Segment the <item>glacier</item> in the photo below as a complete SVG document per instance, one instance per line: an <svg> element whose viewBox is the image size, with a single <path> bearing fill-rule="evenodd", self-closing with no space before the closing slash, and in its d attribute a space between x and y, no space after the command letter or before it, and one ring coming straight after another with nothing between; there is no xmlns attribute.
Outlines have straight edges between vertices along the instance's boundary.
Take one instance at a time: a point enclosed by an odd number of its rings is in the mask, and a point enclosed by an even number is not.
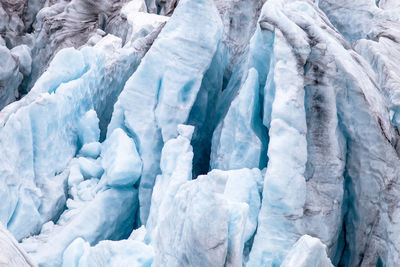
<svg viewBox="0 0 400 267"><path fill-rule="evenodd" d="M1 250L0 255L0 264L3 266L36 266L36 265L25 251L21 247L13 236L6 228L1 222L0 225L0 246Z"/></svg>
<svg viewBox="0 0 400 267"><path fill-rule="evenodd" d="M399 266L400 259L400 3L394 0L135 0L1 0L0 5L0 201L0 265L53 267L130 266L195 266L249 266L317 267L326 266Z"/></svg>

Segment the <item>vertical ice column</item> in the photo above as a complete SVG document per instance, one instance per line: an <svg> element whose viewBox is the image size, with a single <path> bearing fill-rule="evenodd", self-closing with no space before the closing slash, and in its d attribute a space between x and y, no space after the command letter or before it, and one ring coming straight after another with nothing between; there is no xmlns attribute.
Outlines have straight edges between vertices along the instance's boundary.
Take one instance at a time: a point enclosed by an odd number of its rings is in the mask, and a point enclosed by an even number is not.
<svg viewBox="0 0 400 267"><path fill-rule="evenodd" d="M200 89L203 78L211 63L221 38L222 32L222 24L217 10L212 0L182 0L146 55L137 70L127 82L123 91L114 107L114 111L108 132L119 127L125 130L130 137L134 139L143 163L143 170L139 187L140 217L142 223L146 222L149 211L152 191L156 175L160 173L159 165L161 151L163 143L176 136L176 126L187 121L190 112Z"/></svg>
<svg viewBox="0 0 400 267"><path fill-rule="evenodd" d="M258 222L259 224L250 256L248 266L270 266L276 264L280 264L288 250L297 239L293 218L300 218L303 214L303 209L306 199L306 182L304 176L307 159L307 147L306 134L307 130L304 100L304 80L298 66L305 64L309 49L304 33L295 27L289 27L294 23L286 18L283 20L285 32L291 30L293 35L303 39L297 44L300 49L294 51L278 27L274 30L275 34L272 62L265 89L264 114L264 123L269 129L269 135L270 139L268 149L269 160L264 182L263 201ZM266 12L264 24L268 25L267 19L285 16L278 9L265 6L262 11Z"/></svg>
<svg viewBox="0 0 400 267"><path fill-rule="evenodd" d="M240 90L238 95L232 103L224 119L219 124L214 132L213 137L210 165L210 169L220 169L225 170L245 168L262 168L265 163L266 154L265 147L265 138L262 132L264 130L262 124L259 99L259 81L257 69L251 68L248 73L247 79Z"/></svg>
<svg viewBox="0 0 400 267"><path fill-rule="evenodd" d="M173 198L174 198L181 185L192 179L192 170L193 150L190 143L194 129L194 126L184 125L178 125L178 137L170 140L166 142L162 150L160 165L162 174L157 176L153 191L150 212L146 227L149 241L154 240L155 236L158 231L158 224L165 219L165 216L172 207Z"/></svg>

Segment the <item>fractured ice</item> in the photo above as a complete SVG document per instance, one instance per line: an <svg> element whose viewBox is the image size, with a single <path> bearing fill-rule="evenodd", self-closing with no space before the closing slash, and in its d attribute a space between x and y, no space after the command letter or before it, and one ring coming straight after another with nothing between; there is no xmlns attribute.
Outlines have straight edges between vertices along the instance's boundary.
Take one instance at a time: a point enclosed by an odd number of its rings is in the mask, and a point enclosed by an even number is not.
<svg viewBox="0 0 400 267"><path fill-rule="evenodd" d="M123 0L56 0L48 1L2 0L0 4L0 201L0 266L62 266L67 267L116 266L282 266L286 267L313 266L399 266L400 259L400 4L394 0Z"/></svg>

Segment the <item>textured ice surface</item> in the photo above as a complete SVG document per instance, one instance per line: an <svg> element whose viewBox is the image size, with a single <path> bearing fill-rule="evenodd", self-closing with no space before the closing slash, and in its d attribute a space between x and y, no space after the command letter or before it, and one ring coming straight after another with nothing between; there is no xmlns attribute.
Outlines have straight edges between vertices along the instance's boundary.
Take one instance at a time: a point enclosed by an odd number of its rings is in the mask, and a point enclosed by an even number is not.
<svg viewBox="0 0 400 267"><path fill-rule="evenodd" d="M225 262L229 266L239 266L242 261L242 256L245 243L253 237L257 226L257 218L261 203L260 199L262 179L261 172L257 169L245 169L226 171L215 170L206 176L200 176L197 180L191 181L193 152L190 143L193 131L193 126L178 125L178 138L168 140L163 147L160 166L163 173L157 177L153 192L151 209L147 225L147 239L155 248L155 266L179 266L183 265L196 266L210 265L217 266ZM200 229L206 226L211 235L202 233ZM223 262L213 262L218 258Z"/></svg>
<svg viewBox="0 0 400 267"><path fill-rule="evenodd" d="M158 230L152 240L155 252L155 266L219 266L223 265L232 266L241 266L243 255L244 243L254 234L260 199L258 184L261 180L261 172L256 169L242 169L227 171L215 170L204 176L200 176L195 180L186 183L180 186L172 201L170 208L158 223ZM207 229L206 233L201 229ZM167 231L170 235L164 235Z"/></svg>
<svg viewBox="0 0 400 267"><path fill-rule="evenodd" d="M270 32L261 30L259 23L254 34L238 65L233 72L228 84L218 100L216 117L216 121L218 125L214 132L211 151L210 168L227 168L235 166L235 168L252 167L265 167L267 159L266 151L267 141L267 130L261 122L262 118L260 113L262 109L262 95L268 72L273 36ZM252 105L251 114L244 110L246 101ZM241 117L235 114L237 112L251 121L240 121ZM243 152L253 153L253 156L245 159ZM256 137L255 139L249 140L244 140L245 135ZM229 145L235 139L240 140L237 145ZM243 146L244 142L249 142L249 146ZM255 156L258 152L260 157ZM240 127L236 127L239 122ZM242 109L238 109L241 105Z"/></svg>
<svg viewBox="0 0 400 267"><path fill-rule="evenodd" d="M32 267L37 266L20 246L11 233L9 233L4 225L0 223L0 266L19 267Z"/></svg>
<svg viewBox="0 0 400 267"><path fill-rule="evenodd" d="M265 141L259 139L265 137L260 134L262 122L260 115L259 86L259 79L257 70L251 67L246 80L239 92L239 94L232 103L230 108L223 121L219 124L214 132L212 145L212 149L210 163L210 168L227 170L232 169L237 169L246 167L251 168L262 168L265 163L266 152L264 147Z"/></svg>
<svg viewBox="0 0 400 267"><path fill-rule="evenodd" d="M96 178L92 178L87 180L77 179L71 183L70 194L71 198L67 202L67 208L58 220L56 224L49 222L43 226L39 235L23 240L22 244L26 251L31 254L35 261L42 266L59 266L62 262L62 256L64 251L74 239L79 237L93 245L105 239L117 240L128 236L132 229L134 221L134 212L138 205L137 200L137 190L130 186L123 187L121 186L114 187L104 186L109 181L103 181L108 176L104 176L100 181ZM127 183L132 185L132 180Z"/></svg>
<svg viewBox="0 0 400 267"><path fill-rule="evenodd" d="M30 94L24 99L27 103L15 103L16 108L20 105L32 106L36 103L36 95L45 87L56 99L64 97L58 95L63 89L72 95L65 99L68 104L60 105L59 116L69 116L65 128L65 137L61 136L60 140L68 144L70 152L54 150L64 157L64 162L59 162L60 158L55 155L54 162L37 163L40 168L54 168L56 163L63 166L60 176L61 183L58 195L47 193L48 202L29 207L50 213L58 212L47 219L57 219L61 210L56 210L54 206L64 208L66 196L64 190L68 189L69 198L66 203L67 207L55 225L51 222L41 226L46 220L38 216L37 229L26 227L28 232L41 230L39 235L24 240L23 246L39 264L46 266L59 266L62 261L62 253L75 238L80 237L93 245L104 239L118 239L127 237L133 228L137 204L137 190L132 186L141 174L141 163L134 142L120 129L114 131L102 146L98 143L100 136L100 127L110 119L113 101L121 90L122 85L133 71L146 50L148 46L147 42L155 37L162 25L158 25L149 33L121 48L121 40L110 35L98 41L94 48L85 47L80 51L70 49L61 51L59 59L52 62L49 71L44 74ZM28 235L19 228L14 228L18 235ZM48 121L56 120L60 123L59 118L49 114ZM29 214L13 214L20 215L22 222L15 227L22 227L23 218ZM27 201L23 194L19 200L22 204ZM68 62L76 66L76 70L69 67ZM28 213L25 206L18 208ZM95 95L97 100L87 101ZM51 184L52 191L58 188ZM79 227L89 221L86 227ZM56 79L58 75L59 80L68 82L62 83ZM79 157L72 159L77 152ZM71 109L70 116L66 107ZM38 194L42 188L38 187ZM68 86L69 79L72 84ZM35 174L34 179L39 179ZM131 142L125 143L126 139ZM12 223L9 227L13 229ZM88 73L93 75L88 77Z"/></svg>
<svg viewBox="0 0 400 267"><path fill-rule="evenodd" d="M181 185L192 179L192 170L193 150L190 144L194 129L194 126L182 125L178 125L178 137L170 140L166 142L162 150L160 163L160 167L162 174L157 176L152 195L150 214L146 225L147 227L148 240L155 240L155 235L159 232L158 223L163 220L168 212L172 207L172 203L175 196Z"/></svg>
<svg viewBox="0 0 400 267"><path fill-rule="evenodd" d="M154 260L154 251L151 245L148 245L143 242L146 234L146 228L143 226L132 232L128 239L113 241L108 240L104 241L100 241L97 245L92 246L80 237L76 238L68 247L64 252L62 267L68 267L110 266L121 267L127 266L150 267Z"/></svg>
<svg viewBox="0 0 400 267"><path fill-rule="evenodd" d="M146 6L143 0L135 0L127 3L121 10L121 15L126 18L130 26L127 31L125 38L126 42L131 42L141 37L144 37L151 32L156 28L165 23L168 19L168 17L159 15L146 13Z"/></svg>
<svg viewBox="0 0 400 267"><path fill-rule="evenodd" d="M33 40L29 35L25 33L32 23L35 15L42 6L44 1L31 1L30 5L28 1L18 0L5 0L0 3L0 58L1 62L0 73L0 110L9 103L13 102L20 97L20 87L23 87L24 80L30 76L31 70L31 44Z"/></svg>
<svg viewBox="0 0 400 267"><path fill-rule="evenodd" d="M55 224L51 221L43 225L40 234L23 240L23 246L41 266L59 266L63 261L63 253L73 240L79 238L93 245L104 239L117 240L128 236L132 232L135 216L135 211L138 207L137 192L133 185L138 178L141 170L141 164L133 141L120 129L116 129L103 144L101 150L101 155L97 160L90 158L81 157L73 159L69 167L68 188L70 198L66 201L67 208ZM84 117L96 122L97 117L91 117L92 111L88 111ZM97 131L90 127L86 128L86 133L100 133L97 125Z"/></svg>
<svg viewBox="0 0 400 267"><path fill-rule="evenodd" d="M29 94L20 101L7 106L0 114L1 125L0 132L0 146L8 148L0 150L0 169L1 197L7 204L0 208L0 219L18 239L37 233L43 223L58 216L64 207L66 196L64 191L67 175L64 170L83 144L98 141L99 132L93 132L93 116L97 113L101 130L105 133L105 127L110 119L113 105L124 83L135 69L149 45L149 41L156 37L160 28L155 28L151 33L128 46L121 47L121 40L115 36L109 35L101 40L93 47L87 47L77 50L70 48L60 51L50 65L48 70L43 74ZM81 167L93 170L90 166L90 160L83 160ZM84 173L96 177L98 173ZM95 109L90 114L85 113L91 109ZM20 134L12 134L17 130ZM29 222L25 219L29 216Z"/></svg>
<svg viewBox="0 0 400 267"><path fill-rule="evenodd" d="M159 160L163 143L176 135L176 125L186 122L200 88L203 76L210 65L221 37L221 22L216 8L211 0L197 0L193 1L183 0L179 5L146 55L137 70L127 82L115 105L111 122L108 129L109 133L119 127L125 130L135 141L138 145L138 149L143 163L143 170L139 188L140 216L142 223L146 222L149 212L152 189L156 175L159 174Z"/></svg>
<svg viewBox="0 0 400 267"><path fill-rule="evenodd" d="M400 108L400 44L400 4L394 0L251 0L71 0L3 0L0 4L0 175L0 220L21 244L16 242L5 229L0 231L0 264L55 266L358 266L399 266L400 253L400 191L398 179L400 175Z"/></svg>
<svg viewBox="0 0 400 267"><path fill-rule="evenodd" d="M137 267L150 267L153 261L153 251L151 247L141 242L134 240L108 241L102 241L92 248L91 245L80 238L76 238L71 244L65 252L63 257L64 259L62 266L65 267L82 267L99 266L122 267L134 266Z"/></svg>
<svg viewBox="0 0 400 267"><path fill-rule="evenodd" d="M134 141L126 135L126 133L121 129L117 127L111 134L104 143L101 154L101 160L102 166L105 170L105 174L103 178L105 183L110 186L133 186L140 177L142 169L142 163L138 154Z"/></svg>
<svg viewBox="0 0 400 267"><path fill-rule="evenodd" d="M2 63L0 70L0 110L4 107L10 103L15 101L19 97L19 93L18 89L23 79L24 75L26 76L30 74L30 68L31 60L30 49L25 45L17 46L10 50L3 44L0 43L0 60Z"/></svg>
<svg viewBox="0 0 400 267"><path fill-rule="evenodd" d="M389 234L386 227L386 211L374 204L373 198L392 193L379 191L389 181L371 177L394 177L398 171L393 159L397 162L396 149L397 136L388 120L389 115L384 98L377 88L374 72L363 59L352 50L348 44L328 22L327 18L312 4L301 1L269 1L264 7L260 21L274 31L274 51L264 96L272 96L270 119L265 121L269 131L270 140L268 150L269 159L263 193L263 205L260 213L258 229L250 256L249 266L257 266L261 264L279 264L298 237L293 233L317 235L328 247L329 254L334 264L356 265L360 263L375 264L379 261L388 262L398 257L392 242L384 243L372 241L374 249L370 246L366 257L361 251L367 237L363 229L370 229L368 225L373 224L377 236ZM385 163L375 158L386 158ZM292 177L286 185L285 178ZM392 223L390 227L396 227L397 223ZM378 224L377 213L381 217ZM289 144L293 139L295 143Z"/></svg>
<svg viewBox="0 0 400 267"><path fill-rule="evenodd" d="M32 45L33 62L32 67L32 72L27 82L27 89L30 89L34 84L36 80L44 71L57 52L66 47L73 47L78 48L86 43L92 36L97 34L97 29L104 30L105 19L109 16L116 16L119 12L123 1L118 0L106 1L100 1L92 2L85 0L76 0L72 1L58 1L46 3L45 7L38 12L34 25L35 32L33 33L34 41Z"/></svg>
<svg viewBox="0 0 400 267"><path fill-rule="evenodd" d="M326 253L326 246L318 239L312 237L308 235L304 235L298 240L285 258L281 266L284 267L294 267L292 266L301 267L333 267L331 262Z"/></svg>

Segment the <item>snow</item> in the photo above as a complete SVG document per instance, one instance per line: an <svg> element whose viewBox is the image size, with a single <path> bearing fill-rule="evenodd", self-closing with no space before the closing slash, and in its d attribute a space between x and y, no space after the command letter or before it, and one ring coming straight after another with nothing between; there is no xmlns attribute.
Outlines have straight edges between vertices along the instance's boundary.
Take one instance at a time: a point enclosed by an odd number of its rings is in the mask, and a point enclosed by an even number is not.
<svg viewBox="0 0 400 267"><path fill-rule="evenodd" d="M131 42L145 36L168 21L168 17L159 15L146 13L147 9L146 5L144 0L131 1L122 7L121 11L121 15L126 18L128 22L131 26L128 31L126 38L127 42Z"/></svg>

